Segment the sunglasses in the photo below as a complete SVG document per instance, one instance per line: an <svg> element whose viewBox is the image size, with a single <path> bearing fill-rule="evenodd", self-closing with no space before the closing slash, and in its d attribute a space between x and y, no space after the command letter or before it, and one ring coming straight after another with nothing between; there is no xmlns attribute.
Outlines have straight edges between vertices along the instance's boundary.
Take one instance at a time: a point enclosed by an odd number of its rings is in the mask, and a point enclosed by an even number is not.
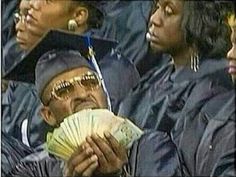
<svg viewBox="0 0 236 177"><path fill-rule="evenodd" d="M50 102L53 98L57 100L66 100L77 91L76 88L76 86L80 85L79 86L87 91L93 91L98 89L101 85L101 81L97 74L93 72L87 72L81 76L75 77L69 80L63 80L56 83L54 85L50 95L50 98L46 105L49 105Z"/></svg>

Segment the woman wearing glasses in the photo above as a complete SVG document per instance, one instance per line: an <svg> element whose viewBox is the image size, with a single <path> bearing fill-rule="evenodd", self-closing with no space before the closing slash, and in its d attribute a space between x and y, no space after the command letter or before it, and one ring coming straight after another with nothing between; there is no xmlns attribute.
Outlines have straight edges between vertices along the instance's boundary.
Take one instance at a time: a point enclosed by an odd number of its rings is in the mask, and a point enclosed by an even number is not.
<svg viewBox="0 0 236 177"><path fill-rule="evenodd" d="M19 45L21 49L26 50L27 50L33 46L34 44L34 42L28 42L31 41L37 41L38 39L38 37L34 35L30 35L32 34L28 31L26 23L26 18L30 9L30 0L21 0L19 7L19 11L14 13L14 18L16 34L16 40Z"/></svg>
<svg viewBox="0 0 236 177"><path fill-rule="evenodd" d="M48 128L47 124L42 120L40 115L38 114L38 110L41 106L39 98L36 96L36 92L34 86L30 84L8 80L4 80L6 87L2 92L2 131L12 136L27 145L36 148L44 142L45 134L43 133L38 133L36 130L40 129L44 132L46 132ZM25 48L28 46L25 42L28 37L34 37L27 34L27 30L25 24L25 18L28 12L29 8L29 0L22 0L20 3L18 12L14 14L14 18L16 25L16 38L12 40L3 48L2 67L2 71L3 75L9 72L21 59L22 55L24 55L24 51L20 47ZM21 46L18 45L17 40Z"/></svg>
<svg viewBox="0 0 236 177"><path fill-rule="evenodd" d="M19 6L19 12L16 12L14 15L14 20L16 27L15 25L16 31L16 39L22 49L27 49L29 44L26 43L27 39L29 36L27 35L25 21L26 16L28 13L28 11L30 8L29 0L22 0Z"/></svg>

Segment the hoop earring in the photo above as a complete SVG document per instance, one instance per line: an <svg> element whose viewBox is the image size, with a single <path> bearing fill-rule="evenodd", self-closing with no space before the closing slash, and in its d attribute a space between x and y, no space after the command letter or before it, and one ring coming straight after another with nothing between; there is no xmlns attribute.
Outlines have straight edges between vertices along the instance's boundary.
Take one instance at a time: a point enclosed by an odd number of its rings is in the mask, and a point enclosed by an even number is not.
<svg viewBox="0 0 236 177"><path fill-rule="evenodd" d="M77 22L73 19L72 19L68 21L68 29L69 31L73 31L74 32L78 27L78 26Z"/></svg>
<svg viewBox="0 0 236 177"><path fill-rule="evenodd" d="M191 66L190 65L191 69L195 72L198 72L199 68L199 57L198 53L194 52L193 52L190 58Z"/></svg>

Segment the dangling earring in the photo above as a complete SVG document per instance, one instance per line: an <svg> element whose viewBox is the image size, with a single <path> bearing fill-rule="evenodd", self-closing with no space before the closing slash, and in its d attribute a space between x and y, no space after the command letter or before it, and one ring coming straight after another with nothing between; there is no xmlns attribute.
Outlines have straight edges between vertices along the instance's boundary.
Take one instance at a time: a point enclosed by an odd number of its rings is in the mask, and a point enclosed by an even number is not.
<svg viewBox="0 0 236 177"><path fill-rule="evenodd" d="M190 60L191 64L191 69L195 72L197 72L199 69L199 56L197 52L193 52L190 58L191 62Z"/></svg>
<svg viewBox="0 0 236 177"><path fill-rule="evenodd" d="M77 22L73 19L72 19L68 21L68 29L69 31L73 31L74 32L78 27L78 26Z"/></svg>

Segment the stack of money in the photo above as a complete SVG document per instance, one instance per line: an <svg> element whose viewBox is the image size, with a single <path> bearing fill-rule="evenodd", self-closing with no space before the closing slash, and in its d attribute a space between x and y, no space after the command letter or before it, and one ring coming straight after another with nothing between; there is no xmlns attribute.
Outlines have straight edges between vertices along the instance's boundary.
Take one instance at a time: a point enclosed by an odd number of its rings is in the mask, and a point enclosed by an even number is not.
<svg viewBox="0 0 236 177"><path fill-rule="evenodd" d="M64 160L68 160L74 151L80 146L82 142L84 142L87 136L91 136L93 134L97 134L103 138L105 131L110 132L119 143L128 149L131 147L134 141L140 138L143 133L143 131L133 124L130 120L116 116L108 110L104 109L98 109L94 110L88 109L90 110L84 110L76 113L64 119L59 128L54 129L54 131L47 134L47 143L46 148L48 152L57 156Z"/></svg>

